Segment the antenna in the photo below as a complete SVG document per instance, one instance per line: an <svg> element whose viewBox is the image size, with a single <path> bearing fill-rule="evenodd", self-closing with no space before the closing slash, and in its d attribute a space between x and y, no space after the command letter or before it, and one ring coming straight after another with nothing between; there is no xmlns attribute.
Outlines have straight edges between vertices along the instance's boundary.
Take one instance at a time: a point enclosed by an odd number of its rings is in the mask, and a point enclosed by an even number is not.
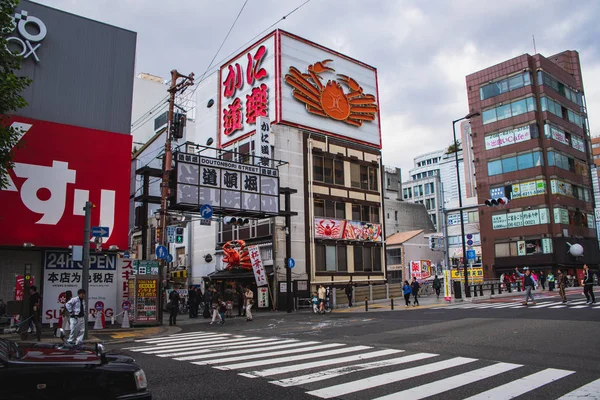
<svg viewBox="0 0 600 400"><path fill-rule="evenodd" d="M535 37L536 36L532 35L533 43L534 50L534 54L537 54L535 39Z"/></svg>

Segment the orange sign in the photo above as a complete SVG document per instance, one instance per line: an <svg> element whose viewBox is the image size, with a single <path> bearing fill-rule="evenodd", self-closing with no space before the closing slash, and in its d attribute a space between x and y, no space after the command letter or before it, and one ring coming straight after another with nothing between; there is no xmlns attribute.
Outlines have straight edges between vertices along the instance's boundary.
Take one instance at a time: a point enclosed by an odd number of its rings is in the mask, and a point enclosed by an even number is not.
<svg viewBox="0 0 600 400"><path fill-rule="evenodd" d="M137 298L153 297L157 297L157 284L156 280L151 280L139 279L137 282L138 289L137 292Z"/></svg>
<svg viewBox="0 0 600 400"><path fill-rule="evenodd" d="M322 83L320 74L328 71L335 73L335 69L325 66L334 60L327 59L308 66L308 74L301 72L293 66L289 68L289 72L285 77L285 81L294 88L292 93L295 99L305 104L308 112L325 117L345 122L358 127L362 126L364 121L373 121L377 115L378 109L374 95L364 93L362 87L352 78L338 73L338 81L329 80L326 84ZM350 90L346 94L344 90L342 84Z"/></svg>

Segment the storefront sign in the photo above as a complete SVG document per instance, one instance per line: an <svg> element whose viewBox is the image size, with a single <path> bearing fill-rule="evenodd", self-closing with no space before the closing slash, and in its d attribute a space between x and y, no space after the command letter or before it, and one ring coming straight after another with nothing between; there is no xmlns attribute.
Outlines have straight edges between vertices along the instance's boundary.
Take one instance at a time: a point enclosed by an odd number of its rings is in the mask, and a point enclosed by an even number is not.
<svg viewBox="0 0 600 400"><path fill-rule="evenodd" d="M154 275L158 275L159 271L159 265L157 260L148 260L150 261L142 260L133 260L133 273L143 275L147 274Z"/></svg>
<svg viewBox="0 0 600 400"><path fill-rule="evenodd" d="M468 268L468 283L479 283L483 282L483 268L479 267L473 268ZM457 269L451 269L451 276L453 280L457 280L464 281L464 268L459 268Z"/></svg>
<svg viewBox="0 0 600 400"><path fill-rule="evenodd" d="M2 34L9 34L6 38L8 49L24 59L32 58L39 62L40 60L38 53L42 42L47 34L47 28L44 22L40 19L30 14L25 10L20 10L15 13L12 21L12 25L7 27L7 30Z"/></svg>
<svg viewBox="0 0 600 400"><path fill-rule="evenodd" d="M70 253L64 252L46 251L44 259L44 286L43 307L44 313L43 322L46 323L58 321L65 293L69 289L75 297L78 290L82 288L82 279L83 267L81 262L76 262L72 260ZM117 266L117 258L115 254L90 254L89 291L86 300L89 307L99 301L103 301L105 313L107 319L111 317L116 309L120 275ZM91 321L95 320L96 309L90 307L89 312Z"/></svg>
<svg viewBox="0 0 600 400"><path fill-rule="evenodd" d="M542 209L537 209L521 211L511 212L500 214L492 215L492 227L494 230L499 229L512 228L542 224L549 224L549 209L544 208Z"/></svg>
<svg viewBox="0 0 600 400"><path fill-rule="evenodd" d="M158 279L150 279L142 278L140 279L136 277L135 280L136 307L135 314L135 322L157 322L158 291Z"/></svg>
<svg viewBox="0 0 600 400"><path fill-rule="evenodd" d="M271 131L269 119L266 117L257 117L257 129L254 142L255 153L257 156L254 161L256 165L259 165L268 167L270 166L271 152L271 144L270 133Z"/></svg>
<svg viewBox="0 0 600 400"><path fill-rule="evenodd" d="M525 141L531 139L531 135L530 126L525 126L518 128L509 130L486 136L485 141L486 150L488 150L505 146Z"/></svg>
<svg viewBox="0 0 600 400"><path fill-rule="evenodd" d="M216 211L240 212L245 211L270 215L277 215L279 211L279 178L277 169L235 162L222 159L203 157L187 153L177 153L175 157L177 181L174 206L181 209L198 209L201 205L208 204Z"/></svg>
<svg viewBox="0 0 600 400"><path fill-rule="evenodd" d="M258 308L268 308L269 306L269 299L268 288L266 287L259 287L258 290Z"/></svg>
<svg viewBox="0 0 600 400"><path fill-rule="evenodd" d="M497 229L503 229L507 228L507 220L505 212L504 214L500 214L492 215L492 229L496 230Z"/></svg>
<svg viewBox="0 0 600 400"><path fill-rule="evenodd" d="M260 252L258 246L248 246L248 250L252 264L252 268L254 273L256 283L258 287L264 286L268 285L268 282L263 264L261 259Z"/></svg>
<svg viewBox="0 0 600 400"><path fill-rule="evenodd" d="M573 148L582 152L585 152L585 141L574 134L571 135L571 140L572 146Z"/></svg>
<svg viewBox="0 0 600 400"><path fill-rule="evenodd" d="M315 218L315 238L330 239L341 239L343 235L345 226L345 220L341 220L327 219Z"/></svg>
<svg viewBox="0 0 600 400"><path fill-rule="evenodd" d="M128 247L128 227L131 156L131 136L19 117L10 117L8 124L22 130L23 136L13 151L15 164L8 176L8 187L0 192L0 219L3 225L11 229L0 229L0 243L9 246L21 246L25 243L31 243L40 248L64 248L81 242L85 201L90 200L97 206L92 209L92 225L108 227L111 236L102 240L105 247L115 245L123 249Z"/></svg>
<svg viewBox="0 0 600 400"><path fill-rule="evenodd" d="M382 241L382 228L380 224L371 223L359 221L353 221L315 218L314 225L315 238L324 239L338 239L363 241L380 242Z"/></svg>
<svg viewBox="0 0 600 400"><path fill-rule="evenodd" d="M447 301L451 301L452 291L452 284L451 271L447 269L443 271L444 285L444 299Z"/></svg>
<svg viewBox="0 0 600 400"><path fill-rule="evenodd" d="M418 279L422 279L421 270L421 262L419 261L411 261L410 264L410 276Z"/></svg>
<svg viewBox="0 0 600 400"><path fill-rule="evenodd" d="M553 253L553 243L551 238L542 238L542 250L544 254L549 254Z"/></svg>

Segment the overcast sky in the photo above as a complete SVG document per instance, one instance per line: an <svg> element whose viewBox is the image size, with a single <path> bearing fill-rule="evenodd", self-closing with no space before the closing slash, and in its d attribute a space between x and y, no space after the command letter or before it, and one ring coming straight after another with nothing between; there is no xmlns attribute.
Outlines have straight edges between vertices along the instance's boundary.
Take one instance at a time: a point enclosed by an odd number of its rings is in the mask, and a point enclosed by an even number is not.
<svg viewBox="0 0 600 400"><path fill-rule="evenodd" d="M525 53L534 54L532 35L534 35L538 53L549 56L567 49L580 51L592 137L598 135L600 112L600 51L598 46L600 35L600 2L596 0L559 1L555 0L506 0L499 2L488 0L422 0L418 1L366 0L312 0L271 29L280 28L321 44L376 67L378 72L384 164L402 167L403 179L407 178L415 156L448 146L452 141L451 121L468 114L465 75ZM174 67L183 73L195 72L197 78L204 73L244 2L237 0L36 0L40 3L138 32L136 72L146 72L166 78ZM248 0L239 20L215 61L217 66L234 51L306 0Z"/></svg>

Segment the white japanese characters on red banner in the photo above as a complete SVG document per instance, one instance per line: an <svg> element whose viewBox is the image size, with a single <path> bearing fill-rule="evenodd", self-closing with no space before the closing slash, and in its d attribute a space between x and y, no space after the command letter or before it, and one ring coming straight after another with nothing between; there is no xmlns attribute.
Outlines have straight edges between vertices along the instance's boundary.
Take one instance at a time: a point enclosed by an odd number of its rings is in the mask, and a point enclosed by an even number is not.
<svg viewBox="0 0 600 400"><path fill-rule="evenodd" d="M45 251L44 270L43 323L58 322L60 310L65 301L65 294L67 290L71 291L73 296L77 296L77 291L82 288L82 278L83 272L82 263L73 261L70 253L65 252ZM115 314L120 277L117 267L117 256L113 254L90 254L89 291L86 297L90 321L95 321L96 310L93 305L101 301L104 305L105 318L110 318Z"/></svg>
<svg viewBox="0 0 600 400"><path fill-rule="evenodd" d="M419 261L411 261L410 266L410 276L413 277L417 277L415 278L420 279L422 278L421 269L421 262Z"/></svg>
<svg viewBox="0 0 600 400"><path fill-rule="evenodd" d="M256 165L266 166L270 166L271 152L270 130L270 125L269 118L265 117L258 117L256 125L257 129L255 136L254 144L256 157L255 162Z"/></svg>
<svg viewBox="0 0 600 400"><path fill-rule="evenodd" d="M268 288L266 287L261 287L259 288L258 289L258 307L261 308L268 308L269 306L269 299Z"/></svg>
<svg viewBox="0 0 600 400"><path fill-rule="evenodd" d="M266 276L265 270L260 256L260 252L258 246L248 246L248 250L250 255L253 270L255 277L256 282L258 287L268 285L268 282Z"/></svg>

